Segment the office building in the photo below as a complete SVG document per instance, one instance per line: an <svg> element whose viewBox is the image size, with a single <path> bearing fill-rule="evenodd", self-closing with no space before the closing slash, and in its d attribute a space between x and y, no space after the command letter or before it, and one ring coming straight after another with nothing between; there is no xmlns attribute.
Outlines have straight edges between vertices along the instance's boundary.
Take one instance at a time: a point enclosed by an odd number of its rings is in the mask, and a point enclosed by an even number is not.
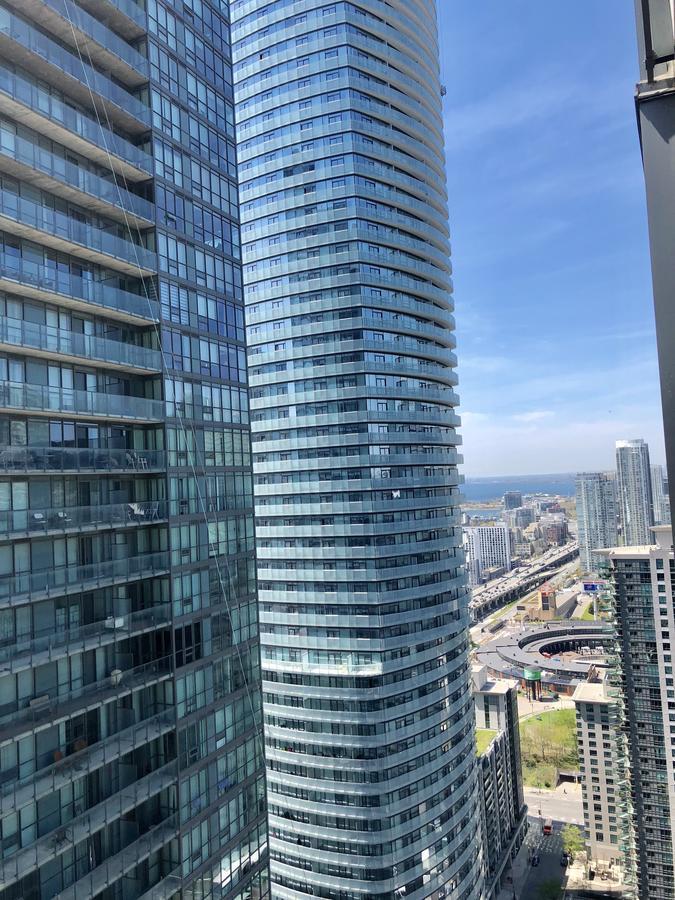
<svg viewBox="0 0 675 900"><path fill-rule="evenodd" d="M657 526L650 545L615 548L605 553L610 565L614 594L614 614L619 643L617 684L620 688L625 714L630 765L632 817L627 824L635 836L635 865L639 900L671 900L675 893L673 814L675 810L675 703L673 688L672 642L675 637L675 565L672 548L672 533L669 526Z"/></svg>
<svg viewBox="0 0 675 900"><path fill-rule="evenodd" d="M618 515L616 489L616 480L613 473L594 472L577 474L575 483L578 538L581 564L584 571L589 573L596 572L601 559L592 551L599 549L614 547L618 544Z"/></svg>
<svg viewBox="0 0 675 900"><path fill-rule="evenodd" d="M4 900L59 898L263 897L268 891L253 534L253 511L227 6L197 2L140 6L126 0L4 0L0 4L0 836L0 894Z"/></svg>
<svg viewBox="0 0 675 900"><path fill-rule="evenodd" d="M510 869L510 863L521 846L527 830L527 808L524 803L517 700L518 682L505 679L489 680L484 666L472 666L477 736L477 750L479 759L482 845L484 849L485 883L484 897L488 900L498 895Z"/></svg>
<svg viewBox="0 0 675 900"><path fill-rule="evenodd" d="M594 864L608 870L621 868L623 856L620 839L624 824L619 789L619 766L617 760L617 747L620 740L618 703L612 698L608 683L603 680L595 682L583 682L576 687L573 697L575 703L577 744L581 774L585 833L588 856Z"/></svg>
<svg viewBox="0 0 675 900"><path fill-rule="evenodd" d="M503 496L503 501L504 511L513 510L523 506L523 500L522 493L518 491L507 491Z"/></svg>
<svg viewBox="0 0 675 900"><path fill-rule="evenodd" d="M654 525L666 525L670 524L670 506L668 492L668 482L663 465L657 465L651 464L651 479L654 521Z"/></svg>
<svg viewBox="0 0 675 900"><path fill-rule="evenodd" d="M625 546L647 545L651 540L651 527L654 523L651 481L651 472L648 445L641 439L635 440L622 440L616 442L617 488L621 543Z"/></svg>
<svg viewBox="0 0 675 900"><path fill-rule="evenodd" d="M296 5L249 0L231 3L243 249L251 388L272 878L277 898L340 897L475 898L481 890L476 769L468 662L468 601L461 545L453 330L436 4L362 1Z"/></svg>
<svg viewBox="0 0 675 900"><path fill-rule="evenodd" d="M486 579L490 570L495 570L495 574L503 574L511 569L511 555L509 531L506 524L499 523L492 525L464 527L464 537L467 559L467 567L470 577L471 587L476 586Z"/></svg>

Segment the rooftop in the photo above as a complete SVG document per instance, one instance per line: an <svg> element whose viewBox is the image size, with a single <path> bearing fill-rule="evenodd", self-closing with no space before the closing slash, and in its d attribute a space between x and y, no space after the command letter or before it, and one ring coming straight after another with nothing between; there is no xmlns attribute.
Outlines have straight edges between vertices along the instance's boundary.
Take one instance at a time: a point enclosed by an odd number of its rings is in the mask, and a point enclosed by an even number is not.
<svg viewBox="0 0 675 900"><path fill-rule="evenodd" d="M607 695L605 682L583 682L577 686L573 695L573 700L576 702L601 703L610 703L614 701Z"/></svg>
<svg viewBox="0 0 675 900"><path fill-rule="evenodd" d="M497 730L477 728L476 731L476 752L477 756L482 756L486 751L498 733Z"/></svg>

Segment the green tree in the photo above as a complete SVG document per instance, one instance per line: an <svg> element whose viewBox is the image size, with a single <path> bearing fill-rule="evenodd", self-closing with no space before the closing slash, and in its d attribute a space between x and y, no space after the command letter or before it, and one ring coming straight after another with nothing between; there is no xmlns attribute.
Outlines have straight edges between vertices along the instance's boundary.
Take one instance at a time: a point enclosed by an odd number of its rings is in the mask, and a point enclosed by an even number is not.
<svg viewBox="0 0 675 900"><path fill-rule="evenodd" d="M562 842L564 851L572 857L584 850L585 844L583 836L580 829L576 825L566 824L561 831Z"/></svg>

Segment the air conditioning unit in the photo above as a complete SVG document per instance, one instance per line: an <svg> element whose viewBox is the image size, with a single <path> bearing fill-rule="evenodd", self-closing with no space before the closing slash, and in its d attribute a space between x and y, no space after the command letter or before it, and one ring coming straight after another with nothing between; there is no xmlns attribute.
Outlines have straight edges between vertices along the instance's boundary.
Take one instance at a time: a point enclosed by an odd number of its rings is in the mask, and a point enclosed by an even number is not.
<svg viewBox="0 0 675 900"><path fill-rule="evenodd" d="M118 669L113 669L110 674L110 678L112 686L117 686L121 683L122 677L122 670Z"/></svg>

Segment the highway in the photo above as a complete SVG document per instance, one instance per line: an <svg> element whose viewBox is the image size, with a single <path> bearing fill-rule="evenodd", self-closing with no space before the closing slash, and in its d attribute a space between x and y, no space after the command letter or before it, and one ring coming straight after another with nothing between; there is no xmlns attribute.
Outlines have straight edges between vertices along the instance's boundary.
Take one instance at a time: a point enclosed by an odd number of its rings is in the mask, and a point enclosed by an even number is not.
<svg viewBox="0 0 675 900"><path fill-rule="evenodd" d="M509 602L524 596L548 580L565 565L578 557L578 542L572 541L561 547L552 548L530 563L502 577L473 590L470 605L472 621L477 622Z"/></svg>

